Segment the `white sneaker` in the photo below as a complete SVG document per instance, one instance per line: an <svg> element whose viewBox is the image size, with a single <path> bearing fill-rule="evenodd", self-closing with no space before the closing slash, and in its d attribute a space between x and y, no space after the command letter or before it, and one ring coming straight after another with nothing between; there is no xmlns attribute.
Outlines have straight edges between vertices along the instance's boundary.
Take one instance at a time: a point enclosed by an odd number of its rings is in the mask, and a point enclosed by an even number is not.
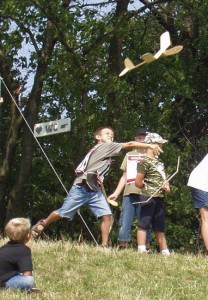
<svg viewBox="0 0 208 300"><path fill-rule="evenodd" d="M143 254L147 254L148 252L149 251L145 250L138 249L138 253Z"/></svg>

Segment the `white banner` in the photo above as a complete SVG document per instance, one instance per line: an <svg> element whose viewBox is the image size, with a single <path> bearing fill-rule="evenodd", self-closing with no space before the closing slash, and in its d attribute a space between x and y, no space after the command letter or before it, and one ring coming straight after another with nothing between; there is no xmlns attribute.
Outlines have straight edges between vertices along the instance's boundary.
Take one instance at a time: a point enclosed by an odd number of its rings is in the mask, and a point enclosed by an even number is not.
<svg viewBox="0 0 208 300"><path fill-rule="evenodd" d="M147 155L142 153L134 154L128 154L127 152L127 179L126 183L128 184L129 183L135 182L135 179L137 175L137 164L141 162L146 156Z"/></svg>
<svg viewBox="0 0 208 300"><path fill-rule="evenodd" d="M43 123L35 124L34 129L34 136L37 137L41 137L49 135L57 134L66 132L71 130L71 119L69 118L65 118L67 119L61 119L56 121L52 121Z"/></svg>

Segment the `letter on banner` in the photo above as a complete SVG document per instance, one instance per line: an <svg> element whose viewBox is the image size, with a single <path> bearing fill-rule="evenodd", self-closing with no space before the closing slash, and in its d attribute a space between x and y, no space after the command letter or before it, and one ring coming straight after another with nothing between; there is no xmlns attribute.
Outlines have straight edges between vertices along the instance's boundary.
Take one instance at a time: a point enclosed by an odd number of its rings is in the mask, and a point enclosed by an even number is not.
<svg viewBox="0 0 208 300"><path fill-rule="evenodd" d="M66 119L61 119L56 121L52 121L43 123L35 124L34 129L34 136L37 137L41 137L54 134L63 133L71 130L71 119L69 118L64 118Z"/></svg>

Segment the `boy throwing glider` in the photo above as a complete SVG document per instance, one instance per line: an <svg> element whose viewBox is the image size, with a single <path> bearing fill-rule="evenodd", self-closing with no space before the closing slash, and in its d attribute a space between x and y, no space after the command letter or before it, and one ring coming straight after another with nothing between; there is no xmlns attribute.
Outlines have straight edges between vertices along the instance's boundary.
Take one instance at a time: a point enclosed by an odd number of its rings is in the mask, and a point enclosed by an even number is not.
<svg viewBox="0 0 208 300"><path fill-rule="evenodd" d="M99 182L104 180L105 177L108 173L110 166L112 157L120 155L123 149L135 148L146 149L151 148L158 154L162 152L161 148L157 145L141 143L134 141L123 143L118 143L114 142L114 131L111 127L105 126L107 127L101 127L96 130L94 134L94 138L97 143L88 153L75 171L77 176L61 208L58 209L50 213L48 217L39 221L32 229L32 233L34 237L38 237L43 232L44 228L49 226L53 222L57 221L63 218L67 218L72 220L78 209L83 205L87 205L97 218L102 217L101 228L102 246L108 246L109 233L111 225L112 213L110 208L104 196L100 187Z"/></svg>

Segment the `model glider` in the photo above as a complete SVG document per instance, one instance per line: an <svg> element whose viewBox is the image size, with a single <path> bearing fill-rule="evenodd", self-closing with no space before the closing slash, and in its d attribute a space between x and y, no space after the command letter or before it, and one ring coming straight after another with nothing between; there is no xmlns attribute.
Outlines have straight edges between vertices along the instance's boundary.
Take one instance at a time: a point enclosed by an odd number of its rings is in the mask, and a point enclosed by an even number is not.
<svg viewBox="0 0 208 300"><path fill-rule="evenodd" d="M133 70L145 64L151 63L152 62L162 57L164 57L174 55L180 52L183 48L183 46L181 45L176 46L169 49L167 48L169 48L171 44L170 35L168 31L165 31L160 37L160 47L159 51L155 54L154 55L151 53L146 53L141 56L142 62L136 65L128 58L125 59L124 62L125 69L119 74L119 78L128 72Z"/></svg>

